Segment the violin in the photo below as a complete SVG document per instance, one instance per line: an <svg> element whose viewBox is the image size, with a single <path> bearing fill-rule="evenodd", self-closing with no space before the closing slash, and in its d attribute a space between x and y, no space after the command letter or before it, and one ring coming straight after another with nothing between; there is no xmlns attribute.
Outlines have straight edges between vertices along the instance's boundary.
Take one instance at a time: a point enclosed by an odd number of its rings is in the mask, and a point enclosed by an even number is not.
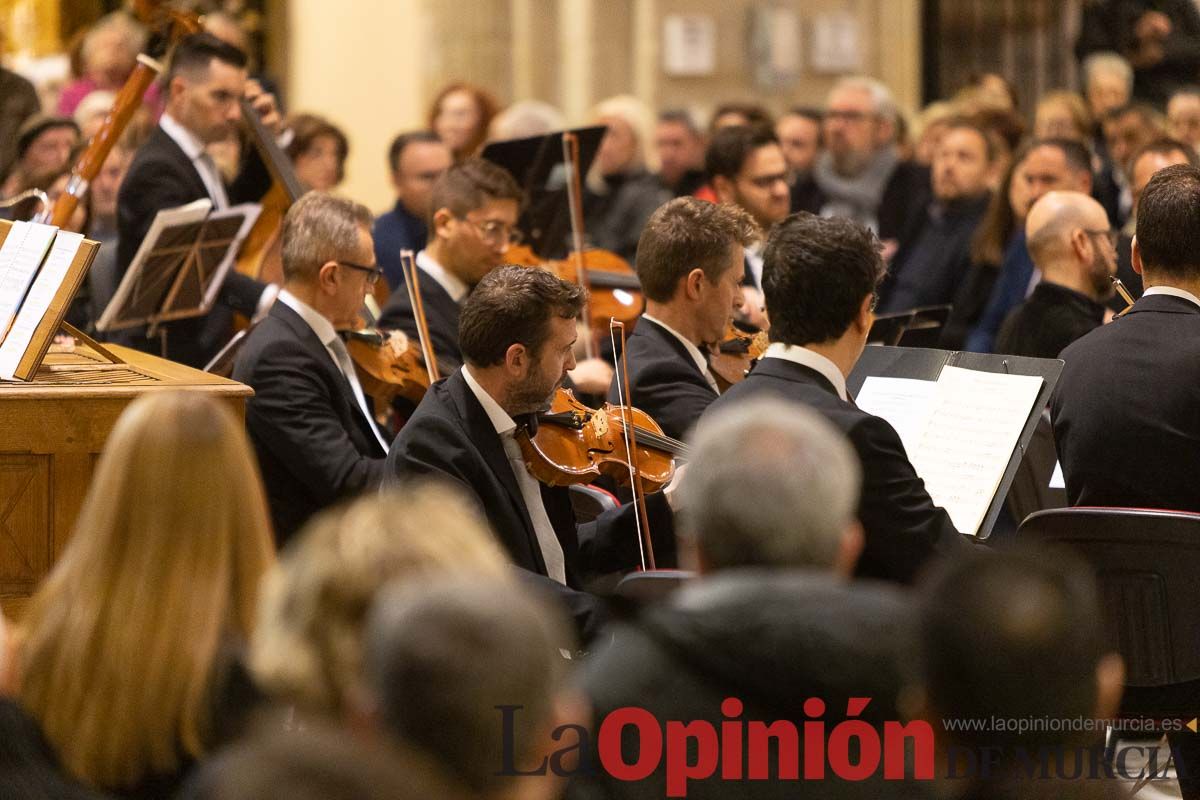
<svg viewBox="0 0 1200 800"><path fill-rule="evenodd" d="M589 308L592 327L607 326L609 319L618 319L631 327L641 314L645 303L639 279L629 263L611 251L600 249L588 249L582 253L586 284L590 294ZM572 282L578 280L575 254L563 260L544 259L537 256L528 245L513 245L505 252L505 263L547 269L560 278Z"/></svg>
<svg viewBox="0 0 1200 800"><path fill-rule="evenodd" d="M636 432L636 478L645 492L654 493L667 485L674 475L676 458L686 459L688 451L686 444L666 436L656 422L645 412L635 408L606 403L598 409L593 409L580 402L569 389L559 388L554 395L549 410L539 415L536 432L532 437L522 428L515 436L531 474L541 482L553 487L592 482L604 474L626 485L630 484L630 457L625 435L628 426Z"/></svg>
<svg viewBox="0 0 1200 800"><path fill-rule="evenodd" d="M430 385L429 376L419 352L413 347L405 334L398 331L383 333L373 330L356 330L345 333L345 344L356 368L356 373L364 392L373 398L377 408L388 408L396 397L402 397L415 404L419 403Z"/></svg>
<svg viewBox="0 0 1200 800"><path fill-rule="evenodd" d="M731 323L724 338L710 349L708 356L709 368L717 382L718 390L722 394L745 377L753 366L764 354L769 344L767 334L762 331L751 333L741 330Z"/></svg>

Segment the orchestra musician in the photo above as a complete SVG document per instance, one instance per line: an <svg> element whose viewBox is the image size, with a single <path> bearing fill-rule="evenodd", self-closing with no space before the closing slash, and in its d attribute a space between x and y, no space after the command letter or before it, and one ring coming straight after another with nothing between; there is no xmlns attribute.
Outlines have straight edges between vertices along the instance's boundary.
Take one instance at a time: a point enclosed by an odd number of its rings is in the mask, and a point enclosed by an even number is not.
<svg viewBox="0 0 1200 800"><path fill-rule="evenodd" d="M859 456L864 473L858 515L866 536L857 575L911 583L919 569L935 554L960 548L965 543L945 510L934 504L908 458L897 433L885 420L859 409L847 393L846 380L863 350L872 323L875 291L886 270L879 252L879 242L867 228L845 218L822 219L807 213L793 214L773 229L764 252L763 285L771 326L768 332L771 344L750 374L710 405L708 412L762 394L783 396L814 408L846 434Z"/></svg>
<svg viewBox="0 0 1200 800"><path fill-rule="evenodd" d="M742 303L743 251L757 240L760 232L752 217L740 207L684 197L666 203L652 214L638 241L636 267L646 301L646 309L627 342L630 390L638 408L648 413L671 438L681 439L718 395L716 379L709 369L705 349L721 340ZM609 402L620 401L617 382L609 389Z"/></svg>
<svg viewBox="0 0 1200 800"><path fill-rule="evenodd" d="M488 274L467 298L460 317L460 343L466 364L446 379L432 386L391 447L387 461L387 481L430 474L450 479L477 500L512 561L558 591L566 601L585 637L595 629L597 600L578 591L585 576L632 568L640 560L635 503L601 514L594 522L576 526L568 488L542 485L528 472L515 436L518 426L535 424L534 415L549 406L550 399L575 364L576 324L585 297L582 288L539 269L506 265ZM648 517L660 566L674 561L673 516L667 499L669 490L646 497Z"/></svg>
<svg viewBox="0 0 1200 800"><path fill-rule="evenodd" d="M369 210L357 203L320 192L308 192L289 209L282 227L282 264L285 283L268 315L250 331L234 365L233 378L254 388L255 395L247 401L246 425L258 456L277 541L284 544L314 513L340 500L376 488L382 479L388 444L373 421L374 409L362 390L346 348L337 330L350 328L372 284L379 279L370 232L373 220Z"/></svg>
<svg viewBox="0 0 1200 800"><path fill-rule="evenodd" d="M125 274L157 213L207 197L216 209L259 200L271 186L271 176L253 147L247 148L239 174L227 187L205 146L225 139L241 119L240 99L244 96L260 115L265 128L278 135L281 121L273 98L247 78L245 54L207 33L190 35L177 44L166 79L167 91L166 111L144 145L136 153L118 194L118 280ZM234 310L252 318L270 302L271 295L260 281L231 271L221 287L216 306L205 316L165 323L167 358L202 368L230 337ZM149 352L159 352L161 344L138 332L127 343Z"/></svg>

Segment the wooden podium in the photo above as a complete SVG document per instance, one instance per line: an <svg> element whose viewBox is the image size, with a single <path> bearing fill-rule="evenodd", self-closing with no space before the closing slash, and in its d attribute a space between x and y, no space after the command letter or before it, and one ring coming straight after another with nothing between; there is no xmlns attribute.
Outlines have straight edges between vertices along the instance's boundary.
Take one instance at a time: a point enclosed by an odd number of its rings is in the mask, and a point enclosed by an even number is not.
<svg viewBox="0 0 1200 800"><path fill-rule="evenodd" d="M29 598L67 543L86 495L98 457L119 415L132 400L146 392L169 390L201 391L225 401L242 418L245 403L253 391L244 385L127 348L105 346L127 363L113 364L85 346L68 351L53 345L37 372L29 383L0 383L0 607L9 618L20 617Z"/></svg>

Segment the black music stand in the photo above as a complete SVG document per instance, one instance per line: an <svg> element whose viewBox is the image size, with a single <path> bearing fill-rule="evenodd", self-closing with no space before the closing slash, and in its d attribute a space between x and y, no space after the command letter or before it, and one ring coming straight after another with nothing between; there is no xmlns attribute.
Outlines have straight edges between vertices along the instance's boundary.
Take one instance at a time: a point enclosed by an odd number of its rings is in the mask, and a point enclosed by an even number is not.
<svg viewBox="0 0 1200 800"><path fill-rule="evenodd" d="M907 326L912 319L913 311L904 311L877 315L868 334L867 343L872 345L895 346L900 342Z"/></svg>
<svg viewBox="0 0 1200 800"><path fill-rule="evenodd" d="M586 175L598 151L601 140L606 130L606 126L592 126L531 137L490 143L482 151L483 158L509 171L523 190L522 212L517 226L526 234L528 243L535 254L543 258L556 259L565 257L570 251L570 218L567 197L567 177L563 161L562 137L565 132L575 133L579 142L579 166L581 175Z"/></svg>
<svg viewBox="0 0 1200 800"><path fill-rule="evenodd" d="M1043 382L1023 427L1016 446L976 535L979 540L987 539L1003 507L1010 486L1063 369L1064 362L1059 359L1046 359L905 347L866 347L847 381L847 386L852 395L859 393L866 378L874 376L881 377L906 378L936 381L945 365L986 372L1042 377Z"/></svg>
<svg viewBox="0 0 1200 800"><path fill-rule="evenodd" d="M245 204L213 212L210 201L202 200L179 208L159 211L112 299L97 324L98 329L105 332L147 326L147 337L160 336L166 353L166 332L162 323L200 316L209 312L233 263L241 243L259 215L260 205Z"/></svg>
<svg viewBox="0 0 1200 800"><path fill-rule="evenodd" d="M952 305L939 305L919 307L909 311L910 317L896 346L919 348L936 348L939 344L943 328L950 315Z"/></svg>

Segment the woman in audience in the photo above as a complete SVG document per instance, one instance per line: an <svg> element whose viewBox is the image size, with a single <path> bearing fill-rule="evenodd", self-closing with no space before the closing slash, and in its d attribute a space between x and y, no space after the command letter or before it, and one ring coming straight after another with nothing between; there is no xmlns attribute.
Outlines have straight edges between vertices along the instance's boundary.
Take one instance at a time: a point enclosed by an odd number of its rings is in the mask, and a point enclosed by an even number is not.
<svg viewBox="0 0 1200 800"><path fill-rule="evenodd" d="M124 11L115 11L100 19L84 36L80 56L81 76L65 87L59 98L57 112L70 117L83 99L96 90L118 92L134 69L138 55L145 46L147 38L146 29ZM155 108L159 107L161 92L156 83L145 93L144 102Z"/></svg>
<svg viewBox="0 0 1200 800"><path fill-rule="evenodd" d="M316 517L285 552L265 582L259 620L251 648L251 667L260 686L278 699L294 704L303 712L341 717L359 680L363 630L367 613L378 590L393 579L440 574L506 578L511 572L507 561L483 520L461 494L443 485L416 485L396 495L369 496Z"/></svg>
<svg viewBox="0 0 1200 800"><path fill-rule="evenodd" d="M428 117L428 127L451 149L456 162L477 154L486 139L489 126L498 109L496 101L483 89L469 83L457 82L446 86L433 101Z"/></svg>
<svg viewBox="0 0 1200 800"><path fill-rule="evenodd" d="M1084 99L1078 93L1067 91L1054 91L1042 96L1036 107L1033 134L1035 139L1061 138L1076 141L1090 147L1093 122Z"/></svg>
<svg viewBox="0 0 1200 800"><path fill-rule="evenodd" d="M348 139L342 130L323 117L312 114L298 114L289 119L288 127L293 133L293 138L287 149L287 153L293 164L296 175L304 186L315 191L332 191L342 182L349 148Z"/></svg>
<svg viewBox="0 0 1200 800"><path fill-rule="evenodd" d="M136 400L121 416L106 445L69 546L31 602L14 641L9 681L22 705L39 722L69 773L90 785L124 797L169 797L193 761L205 755L222 737L225 712L236 709L228 693L239 687L236 652L252 630L260 580L273 560L272 539L259 477L241 423L223 404L198 393L154 393Z"/></svg>

